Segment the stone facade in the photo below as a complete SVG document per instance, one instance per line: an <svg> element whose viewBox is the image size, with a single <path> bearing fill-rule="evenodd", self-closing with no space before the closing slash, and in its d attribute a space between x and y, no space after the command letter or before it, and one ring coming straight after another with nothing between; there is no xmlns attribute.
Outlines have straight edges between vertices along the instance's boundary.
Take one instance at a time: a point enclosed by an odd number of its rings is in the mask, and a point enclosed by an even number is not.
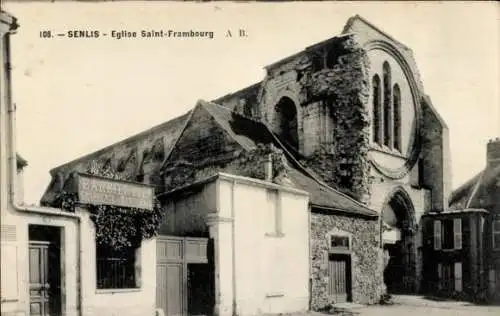
<svg viewBox="0 0 500 316"><path fill-rule="evenodd" d="M411 50L359 16L355 16L348 21L341 35L313 45L296 54L266 67L266 76L261 82L211 102L200 101L190 113L80 159L52 170L53 180L44 196L44 201L50 201L72 171L85 171L90 163L97 163L100 168L109 168L128 179L155 184L158 193L168 192L222 172L266 180L267 160L272 153L272 181L279 179L288 185L300 187L311 194L312 215L311 234L313 243L312 306L316 309L330 303L327 286L327 235L333 228L352 235L352 300L361 303L376 303L384 292L383 285L382 224L375 217L394 217L392 229L396 230L405 225L417 226L421 215L430 211L440 211L445 208L449 187L449 161L447 127L426 96ZM389 143L376 142L373 129L376 113L373 78L384 75L385 64L390 65L390 76L396 89L384 87L384 113L390 113L382 131L392 139ZM421 234L419 230L403 238L407 244L393 252L403 251L400 257L412 257L408 271L401 279L420 279ZM345 205L346 200L358 205L352 208L370 208L374 215L369 221ZM391 91L400 91L399 125L393 123L395 102ZM315 201L321 201L324 212L326 203L335 212L320 213ZM275 152L269 144L274 144L281 152ZM412 284L411 291L418 291L418 285ZM296 184L285 176L288 171ZM330 195L334 190L337 201Z"/></svg>
<svg viewBox="0 0 500 316"><path fill-rule="evenodd" d="M427 97L422 104L424 128L422 130L422 163L420 166L422 175L420 176L421 180L420 186L430 189L433 193L431 199L432 210L441 211L446 209L448 205L448 196L451 192L451 178L449 144L448 130L446 125L442 119L433 108L429 98Z"/></svg>
<svg viewBox="0 0 500 316"><path fill-rule="evenodd" d="M328 281L329 277L328 266L329 243L327 235L333 231L339 231L344 232L350 235L352 239L350 253L351 258L352 284L352 301L357 303L366 304L370 304L377 303L383 293L383 282L382 278L383 260L382 250L379 245L378 238L378 221L374 220L367 220L359 218L327 214L323 214L313 211L311 218L311 239L312 289L311 293L312 299L311 309L317 310L335 302L330 299L328 293Z"/></svg>

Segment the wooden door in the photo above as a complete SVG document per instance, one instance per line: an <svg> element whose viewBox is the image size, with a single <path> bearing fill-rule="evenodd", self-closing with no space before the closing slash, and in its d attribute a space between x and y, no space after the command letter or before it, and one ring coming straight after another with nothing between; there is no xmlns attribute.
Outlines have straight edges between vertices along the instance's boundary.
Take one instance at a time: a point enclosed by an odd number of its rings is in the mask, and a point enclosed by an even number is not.
<svg viewBox="0 0 500 316"><path fill-rule="evenodd" d="M208 238L203 238L164 236L159 235L156 240L157 252L156 274L157 272L156 287L156 306L164 311L166 316L180 316L196 314L211 314L213 307L213 279L211 267L209 266L207 254L208 250Z"/></svg>
<svg viewBox="0 0 500 316"><path fill-rule="evenodd" d="M351 280L350 275L350 257L347 255L339 255L331 254L329 257L328 269L329 275L329 284L328 284L330 296L334 303L341 303L346 302L350 300L350 290L351 286L350 284Z"/></svg>
<svg viewBox="0 0 500 316"><path fill-rule="evenodd" d="M30 242L29 251L29 283L30 305L30 316L47 316L51 315L50 308L50 288L48 268L49 258L49 250L50 242Z"/></svg>
<svg viewBox="0 0 500 316"><path fill-rule="evenodd" d="M184 244L182 239L178 238L165 238L159 237L157 240L157 291L156 306L164 311L166 316L180 316L186 314L186 284L184 257Z"/></svg>

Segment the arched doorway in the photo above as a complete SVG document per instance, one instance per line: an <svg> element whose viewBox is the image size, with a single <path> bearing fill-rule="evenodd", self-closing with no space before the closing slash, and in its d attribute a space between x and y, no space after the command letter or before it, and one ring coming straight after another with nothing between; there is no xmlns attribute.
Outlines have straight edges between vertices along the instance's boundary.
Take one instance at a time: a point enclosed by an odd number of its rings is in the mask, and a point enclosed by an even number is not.
<svg viewBox="0 0 500 316"><path fill-rule="evenodd" d="M384 282L387 288L387 293L398 294L403 294L414 293L417 287L416 280L416 247L415 243L417 231L416 227L415 212L411 200L407 194L403 189L397 189L389 198L382 211L382 237L384 250L388 256L388 262L384 271Z"/></svg>
<svg viewBox="0 0 500 316"><path fill-rule="evenodd" d="M294 101L289 98L285 96L281 98L278 102L275 107L275 112L273 121L272 126L274 131L280 138L283 141L298 151L299 146L298 127L297 109Z"/></svg>

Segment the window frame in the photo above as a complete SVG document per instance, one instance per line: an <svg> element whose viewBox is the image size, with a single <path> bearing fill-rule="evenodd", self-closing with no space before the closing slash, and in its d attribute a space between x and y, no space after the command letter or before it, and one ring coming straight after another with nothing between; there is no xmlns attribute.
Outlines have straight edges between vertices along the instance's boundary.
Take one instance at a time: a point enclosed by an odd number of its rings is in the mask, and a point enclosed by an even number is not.
<svg viewBox="0 0 500 316"><path fill-rule="evenodd" d="M352 249L352 235L351 233L336 229L333 230L327 233L327 245L328 253L340 253L347 254L351 253ZM332 246L332 238L343 238L347 239L347 247L343 246Z"/></svg>
<svg viewBox="0 0 500 316"><path fill-rule="evenodd" d="M350 241L350 237L346 235L340 234L332 234L330 235L329 236L329 249L334 250L347 250L347 251L351 249ZM344 241L347 241L347 245L345 246L333 246L333 239L340 239Z"/></svg>
<svg viewBox="0 0 500 316"><path fill-rule="evenodd" d="M434 250L441 250L442 248L442 225L441 220L434 220L433 223L433 242Z"/></svg>
<svg viewBox="0 0 500 316"><path fill-rule="evenodd" d="M392 135L392 139L393 143L392 146L396 151L402 152L402 150L401 119L402 110L401 105L401 90L398 84L396 82L392 88L392 96L393 104L392 113L393 111L392 126L393 130Z"/></svg>
<svg viewBox="0 0 500 316"><path fill-rule="evenodd" d="M383 123L382 144L389 149L393 149L393 139L392 135L393 131L392 106L393 101L392 92L392 79L391 68L388 62L386 60L383 64L382 87L382 104L383 112L382 119Z"/></svg>
<svg viewBox="0 0 500 316"><path fill-rule="evenodd" d="M95 251L96 276L95 283L97 291L131 290L140 288L139 277L137 274L137 264L139 257L138 252L141 246L132 246L121 252L111 250L96 243ZM103 277L107 275L115 276L121 272L113 271L113 264L109 262L119 262L117 269L122 267L126 270L121 277L121 281L118 279L113 279L109 280L109 277ZM123 264L121 267L119 263Z"/></svg>
<svg viewBox="0 0 500 316"><path fill-rule="evenodd" d="M453 242L453 249L457 250L461 250L463 246L463 222L462 218L454 218L453 221L453 237L454 235Z"/></svg>
<svg viewBox="0 0 500 316"><path fill-rule="evenodd" d="M495 250L500 250L500 243L499 241L497 246L495 238L498 234L500 237L500 216L498 215L497 215L493 217L491 226L492 238L492 249ZM498 223L499 227L499 228L497 231L495 228L495 224Z"/></svg>
<svg viewBox="0 0 500 316"><path fill-rule="evenodd" d="M463 247L463 220L460 216L459 218L455 218L439 219L433 221L433 249L436 250L448 251L457 250L461 250ZM451 231L445 230L445 225L449 225L452 227ZM451 246L449 248L447 244L445 248L445 244L448 239L453 242L450 242ZM451 236L445 235L447 233Z"/></svg>
<svg viewBox="0 0 500 316"><path fill-rule="evenodd" d="M438 290L449 290L453 289L454 292L463 292L463 265L461 261L457 261L455 262L441 262L437 264L438 286Z"/></svg>
<svg viewBox="0 0 500 316"><path fill-rule="evenodd" d="M382 134L383 128L382 119L383 115L382 98L382 89L380 77L376 73L372 78L372 122L373 126L372 131L373 133L372 137L373 143L382 146L383 142Z"/></svg>

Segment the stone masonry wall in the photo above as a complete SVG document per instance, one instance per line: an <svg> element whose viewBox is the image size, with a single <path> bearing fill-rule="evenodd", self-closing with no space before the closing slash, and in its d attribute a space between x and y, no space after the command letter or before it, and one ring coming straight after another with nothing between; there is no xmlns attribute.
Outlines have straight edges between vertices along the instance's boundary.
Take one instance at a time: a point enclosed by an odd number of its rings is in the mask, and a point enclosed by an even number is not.
<svg viewBox="0 0 500 316"><path fill-rule="evenodd" d="M448 148L447 139L447 129L443 127L438 118L427 103L423 101L422 105L423 115L422 142L423 172L423 185L432 190L431 205L433 211L441 211L447 208L447 197L449 189L449 163L447 155Z"/></svg>
<svg viewBox="0 0 500 316"><path fill-rule="evenodd" d="M334 303L328 296L328 265L329 243L327 236L332 230L339 230L352 235L351 247L352 297L353 302L364 304L370 304L377 303L384 291L383 284L383 256L382 251L379 247L378 236L378 221L358 218L318 213L313 211L311 215L311 244L312 266L311 276L312 280L312 289L311 293L312 299L311 309L317 310Z"/></svg>
<svg viewBox="0 0 500 316"><path fill-rule="evenodd" d="M333 134L333 128L327 131L325 126L326 120L331 120L331 117L325 118L324 106L322 101L318 101L308 105L308 106L303 108L302 113L302 119L303 121L302 126L303 128L301 132L303 133L303 155L308 156L318 150L319 146L325 143L323 135L327 133L331 135Z"/></svg>

